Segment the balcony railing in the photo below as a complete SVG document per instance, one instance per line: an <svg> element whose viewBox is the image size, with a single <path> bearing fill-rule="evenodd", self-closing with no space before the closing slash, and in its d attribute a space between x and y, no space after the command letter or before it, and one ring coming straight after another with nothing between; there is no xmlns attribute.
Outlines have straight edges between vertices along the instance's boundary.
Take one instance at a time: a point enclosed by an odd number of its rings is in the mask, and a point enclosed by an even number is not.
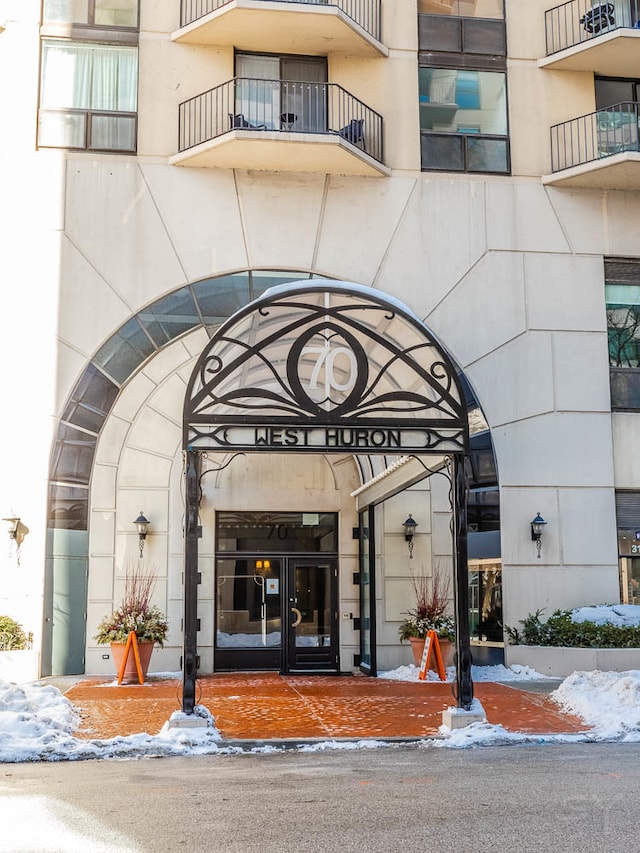
<svg viewBox="0 0 640 853"><path fill-rule="evenodd" d="M380 41L381 37L381 0L279 0L279 2L294 4L333 6L338 8L374 38ZM181 10L180 23L181 27L186 26L226 5L230 4L234 0L181 0ZM263 2L273 2L273 0L259 0Z"/></svg>
<svg viewBox="0 0 640 853"><path fill-rule="evenodd" d="M639 28L640 0L611 0L611 2L593 2L593 0L572 0L545 12L546 50L547 56L598 37L603 34L621 28Z"/></svg>
<svg viewBox="0 0 640 853"><path fill-rule="evenodd" d="M640 104L636 102L624 102L551 127L551 143L552 171L556 172L623 152L636 152L640 151L639 140L638 123Z"/></svg>
<svg viewBox="0 0 640 853"><path fill-rule="evenodd" d="M278 81L243 78L235 78L179 104L179 151L181 152L234 130L245 130L255 132L257 136L263 131L274 131L290 133L323 134L338 136L362 150L379 162L383 162L383 135L382 117L337 84L325 83Z"/></svg>

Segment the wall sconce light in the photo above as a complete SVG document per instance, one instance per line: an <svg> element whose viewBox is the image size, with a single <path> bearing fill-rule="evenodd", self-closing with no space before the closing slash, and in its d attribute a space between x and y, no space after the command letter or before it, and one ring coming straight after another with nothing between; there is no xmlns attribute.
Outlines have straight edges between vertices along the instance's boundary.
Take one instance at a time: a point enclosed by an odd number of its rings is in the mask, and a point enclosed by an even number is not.
<svg viewBox="0 0 640 853"><path fill-rule="evenodd" d="M531 540L536 542L537 554L538 559L540 560L542 543L542 534L547 523L538 512L536 516L531 522Z"/></svg>
<svg viewBox="0 0 640 853"><path fill-rule="evenodd" d="M20 517L14 516L10 516L2 519L7 525L7 529L10 540L17 540L18 529L20 522Z"/></svg>
<svg viewBox="0 0 640 853"><path fill-rule="evenodd" d="M140 515L133 522L136 526L139 538L139 542L140 558L142 558L145 542L145 541L150 523L148 519L143 514L140 510Z"/></svg>
<svg viewBox="0 0 640 853"><path fill-rule="evenodd" d="M409 514L408 518L404 521L403 526L405 536L405 540L408 544L409 558L413 560L413 539L417 525L417 522L413 518L411 514Z"/></svg>

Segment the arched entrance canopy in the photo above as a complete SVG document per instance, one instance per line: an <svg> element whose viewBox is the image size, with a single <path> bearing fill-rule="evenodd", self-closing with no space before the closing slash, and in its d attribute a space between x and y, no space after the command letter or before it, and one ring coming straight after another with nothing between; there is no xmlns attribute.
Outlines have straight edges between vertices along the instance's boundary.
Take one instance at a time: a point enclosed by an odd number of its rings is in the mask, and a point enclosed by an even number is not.
<svg viewBox="0 0 640 853"><path fill-rule="evenodd" d="M468 618L465 457L469 447L469 431L465 399L455 367L443 348L422 322L397 300L364 287L343 282L307 281L270 289L231 317L215 334L197 362L188 385L183 420L183 447L187 455L183 678L183 710L193 713L197 672L197 602L199 470L201 451L350 453L355 454L449 455L452 459L452 507L454 515L454 550L458 705L469 709L473 696Z"/></svg>
<svg viewBox="0 0 640 853"><path fill-rule="evenodd" d="M184 448L191 450L237 450L270 451L285 449L301 452L398 453L466 453L468 446L468 426L465 402L454 365L431 333L399 302L352 283L304 283L273 288L239 312L220 328L198 361L190 380L184 415Z"/></svg>

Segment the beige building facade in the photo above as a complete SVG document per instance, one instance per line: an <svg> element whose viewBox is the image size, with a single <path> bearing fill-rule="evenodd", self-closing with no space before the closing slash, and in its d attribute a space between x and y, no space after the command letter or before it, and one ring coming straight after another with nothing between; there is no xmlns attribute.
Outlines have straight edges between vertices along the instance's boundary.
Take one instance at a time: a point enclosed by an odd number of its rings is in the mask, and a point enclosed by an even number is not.
<svg viewBox="0 0 640 853"><path fill-rule="evenodd" d="M9 611L33 632L43 674L113 672L108 653L93 640L98 621L120 601L127 566L140 559L134 519L142 512L151 521L142 558L158 578L154 597L170 618L170 640L151 662L157 672L181 667L185 522L183 412L193 366L221 325L274 286L340 281L396 301L431 332L463 376L471 427L470 497L471 623L477 657L502 644L502 630L534 611L633 600L635 526L640 529L640 482L635 307L640 301L640 156L638 142L639 29L636 2L617 2L603 22L583 0L555 7L547 0L340 0L182 0L0 0L0 79L14 81L0 91L0 261L4 298L2 356L5 403L2 429L0 499L5 516L21 520L0 554L0 612ZM410 662L397 629L412 600L411 575L452 571L451 511L446 477L419 478L401 452L297 454L275 450L268 454L209 452L203 463L199 520L198 650L201 672L256 665L252 656L224 657L243 619L222 623L223 612L254 611L238 581L230 599L222 590L232 552L237 577L263 553L264 542L224 533L242 520L274 535L330 516L335 538L327 552L336 567L331 635L337 672L357 669L362 662L362 512L375 503L374 657L379 671ZM410 513L418 523L410 560L402 524ZM539 512L547 522L539 553L529 523ZM271 551L284 577L292 555L282 544ZM493 587L493 621L487 631L482 610ZM316 540L295 554L306 559L319 547Z"/></svg>

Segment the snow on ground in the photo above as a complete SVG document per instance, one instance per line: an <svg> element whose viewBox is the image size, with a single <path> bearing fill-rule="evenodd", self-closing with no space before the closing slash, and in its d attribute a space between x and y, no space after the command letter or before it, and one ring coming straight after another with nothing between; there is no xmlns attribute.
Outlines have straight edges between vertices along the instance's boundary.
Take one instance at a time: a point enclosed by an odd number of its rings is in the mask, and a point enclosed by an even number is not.
<svg viewBox="0 0 640 853"><path fill-rule="evenodd" d="M77 714L71 703L54 686L35 683L16 685L0 681L0 763L94 759L138 758L174 755L231 754L242 752L241 748L225 746L210 714L205 707L197 706L197 715L206 720L207 726L195 729L166 727L157 735L140 734L101 740L76 738L73 734L80 724ZM550 696L563 710L577 715L585 721L586 733L575 735L530 735L506 730L488 723L478 723L453 731L441 727L439 736L421 741L420 746L458 748L492 744L570 742L605 740L640 743L640 669L626 672L577 672L568 677ZM527 667L515 666L508 669L499 667L472 667L473 681L510 681L539 680L544 677ZM373 740L356 741L330 741L299 746L302 751L375 748L389 744ZM397 680L417 680L417 667L403 667L380 676ZM253 747L252 752L267 753L279 751L271 745ZM448 672L450 679L454 675L452 667Z"/></svg>
<svg viewBox="0 0 640 853"><path fill-rule="evenodd" d="M472 681L477 682L483 681L492 682L538 680L544 680L548 678L527 666L519 665L514 665L508 668L501 664L492 666L472 666ZM401 666L394 670L379 673L378 678L390 680L405 681L419 681L419 669L414 664ZM446 681L452 683L455 679L455 667L447 667L446 672ZM436 672L428 670L426 680L440 682L439 677Z"/></svg>

